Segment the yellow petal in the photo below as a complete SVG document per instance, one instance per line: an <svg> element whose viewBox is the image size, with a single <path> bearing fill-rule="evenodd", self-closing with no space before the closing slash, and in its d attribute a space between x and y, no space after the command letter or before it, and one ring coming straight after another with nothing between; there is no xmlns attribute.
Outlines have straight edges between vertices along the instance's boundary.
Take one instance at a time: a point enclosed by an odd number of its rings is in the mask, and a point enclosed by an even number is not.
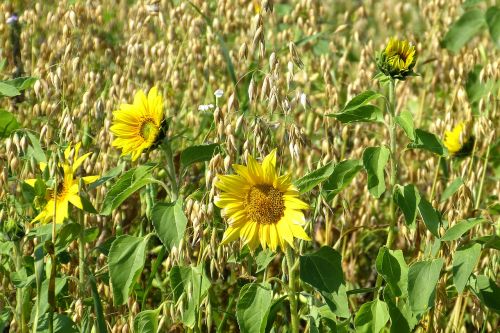
<svg viewBox="0 0 500 333"><path fill-rule="evenodd" d="M270 154L265 157L262 164L263 176L265 182L269 184L273 184L274 186L274 182L277 177L276 172L276 149L274 149Z"/></svg>
<svg viewBox="0 0 500 333"><path fill-rule="evenodd" d="M234 228L230 226L229 226L224 233L222 241L220 245L225 245L235 240L239 237L241 228Z"/></svg>
<svg viewBox="0 0 500 333"><path fill-rule="evenodd" d="M92 176L88 176L82 177L83 180L85 184L90 184L98 180L100 177L96 175Z"/></svg>
<svg viewBox="0 0 500 333"><path fill-rule="evenodd" d="M24 181L24 182L32 187L35 187L35 184L37 179L27 179L25 180Z"/></svg>
<svg viewBox="0 0 500 333"><path fill-rule="evenodd" d="M64 156L66 160L68 160L70 156L71 148L71 144L70 142L64 151Z"/></svg>
<svg viewBox="0 0 500 333"><path fill-rule="evenodd" d="M73 171L76 171L81 165L84 161L84 160L88 158L92 153L87 153L76 159L73 164Z"/></svg>
<svg viewBox="0 0 500 333"><path fill-rule="evenodd" d="M81 210L83 210L83 207L81 199L78 195L70 195L68 198L69 202Z"/></svg>

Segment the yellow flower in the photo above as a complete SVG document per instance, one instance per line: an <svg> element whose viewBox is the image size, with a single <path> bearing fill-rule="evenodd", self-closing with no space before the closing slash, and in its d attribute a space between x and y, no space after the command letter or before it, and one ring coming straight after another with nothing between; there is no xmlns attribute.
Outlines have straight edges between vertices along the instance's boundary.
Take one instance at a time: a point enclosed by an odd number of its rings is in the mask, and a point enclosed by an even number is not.
<svg viewBox="0 0 500 333"><path fill-rule="evenodd" d="M414 75L413 69L417 59L414 45L405 40L401 41L395 38L391 38L385 49L380 55L378 59L377 66L384 74L393 78L394 79L399 79L404 80L407 76Z"/></svg>
<svg viewBox="0 0 500 333"><path fill-rule="evenodd" d="M466 137L466 126L464 122L460 122L450 131L445 131L444 139L443 143L448 150L449 154L454 157L465 157L471 154L474 144L475 140L474 136Z"/></svg>
<svg viewBox="0 0 500 333"><path fill-rule="evenodd" d="M133 104L121 104L120 109L113 112L114 118L114 122L110 129L116 138L111 145L122 149L122 156L131 154L133 162L139 158L143 151L158 143L164 133L164 128L161 123L164 121L163 104L162 98L159 94L157 88L153 86L147 95L140 89L135 95Z"/></svg>
<svg viewBox="0 0 500 333"><path fill-rule="evenodd" d="M279 246L284 250L287 243L294 248L294 237L305 240L310 240L303 228L305 218L302 210L309 209L308 205L299 199L299 192L291 182L290 175L286 174L279 177L276 171L276 150L274 150L264 158L262 165L258 164L252 156L248 156L248 166L238 165L232 165L237 174L233 175L220 175L215 185L222 191L214 203L222 209L223 216L227 218L229 226L225 232L221 246L235 240L239 237L254 251L261 244L264 249L268 247L274 251Z"/></svg>
<svg viewBox="0 0 500 333"><path fill-rule="evenodd" d="M71 153L71 145L68 146L64 153L65 161L59 165L63 172L63 178L58 180L57 189L49 189L47 192L46 204L42 210L32 221L32 223L39 221L42 223L49 223L53 219L55 207L56 211L56 223L61 225L68 216L68 211L69 203L82 210L83 206L79 193L79 178L74 178L74 174L84 161L91 153L87 153L78 158L78 154L81 144L79 143L75 146L73 162L70 166L68 161ZM80 178L87 184L95 181L100 177L96 176L88 176ZM34 188L36 179L29 179L24 181ZM47 163L41 163L40 168L43 172L47 166Z"/></svg>

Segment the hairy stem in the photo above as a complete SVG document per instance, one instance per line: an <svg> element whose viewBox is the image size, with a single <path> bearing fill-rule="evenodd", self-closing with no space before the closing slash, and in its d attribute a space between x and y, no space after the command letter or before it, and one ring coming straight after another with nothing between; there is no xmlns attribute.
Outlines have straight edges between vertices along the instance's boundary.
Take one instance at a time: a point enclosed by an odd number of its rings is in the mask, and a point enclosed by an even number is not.
<svg viewBox="0 0 500 333"><path fill-rule="evenodd" d="M288 272L289 288L288 293L290 306L291 320L291 333L299 333L299 321L297 301L296 294L296 288L295 290L296 280L295 271L296 265L294 265L292 249L291 247L287 247L285 254L288 268Z"/></svg>

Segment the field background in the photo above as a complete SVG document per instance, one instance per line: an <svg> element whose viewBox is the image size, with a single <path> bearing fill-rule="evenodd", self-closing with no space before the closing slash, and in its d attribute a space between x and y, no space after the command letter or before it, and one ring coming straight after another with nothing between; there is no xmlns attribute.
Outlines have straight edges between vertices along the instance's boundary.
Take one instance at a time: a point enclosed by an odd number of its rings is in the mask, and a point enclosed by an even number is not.
<svg viewBox="0 0 500 333"><path fill-rule="evenodd" d="M164 98L174 156L179 162L179 152L192 145L219 143L222 147L209 162L192 165L180 179L181 195L188 222L184 240L163 260L154 277L150 273L162 245L154 236L148 245L146 264L126 305L114 306L109 282L107 255L111 241L120 234L143 236L151 231L148 196L138 190L108 216L85 213L85 225L93 230L86 245L87 265L96 282L106 325L111 332L131 332L136 314L147 309L155 309L166 300L173 300L168 273L173 266L204 264L211 288L200 303L197 321L201 332L214 331L224 317L224 332L238 332L235 309L238 291L244 283L271 277L283 278L282 255L270 256L270 266L257 274L256 264L239 251L238 245L218 247L226 225L213 201L217 191L213 184L217 174L232 173L231 163L244 163L247 154L259 158L277 147L279 168L297 179L330 162L361 158L364 148L387 143L388 129L378 124L345 124L325 115L337 112L354 96L366 90L386 91L374 78L377 72L375 59L392 35L415 43L418 53L417 76L397 84L397 111L411 111L416 126L441 137L460 121L467 121L476 141L472 157L461 159L441 159L427 151L404 149L409 140L399 132L400 184L414 183L428 198L435 182L433 204L450 226L460 220L481 216L491 221L472 230L471 237L499 234L500 163L498 146L500 51L485 28L464 46L452 51L441 44L451 25L468 9L458 0L403 1L275 1L272 13L258 1L158 1L158 13L145 1L4 1L0 5L0 59L7 59L1 79L11 78L16 70L40 79L21 98L0 100L1 107L12 112L26 131L16 132L0 146L2 221L12 218L21 223L28 235L34 215L30 200L23 195L22 179L33 178L38 171L27 132L34 134L47 155L70 142L82 142L84 151L94 153L83 165L82 174L99 175L136 166L112 147L112 113L122 103L131 103L136 90L158 86ZM301 197L313 207L306 215L312 241L301 244L302 253L312 252L326 244L340 251L347 290L374 287L377 276L374 263L380 247L386 242L389 193L377 201L366 190L366 174L362 172L332 201L325 200L317 187ZM445 270L437 286L435 307L415 329L430 332L429 323L437 331L496 331L499 315L485 307L470 290L459 296L451 285L452 253L458 245L454 241L440 250ZM58 277L66 280L58 296L57 311L66 315L79 325L95 319L91 291L81 298L78 289L78 241L71 242L66 250L69 259L58 267ZM403 250L407 264L428 257L435 239L420 221L415 229L407 228L400 213L400 230L394 248ZM0 312L5 323L10 322L12 333L20 327L6 309L16 304L16 288L10 280L15 267L8 252L1 252ZM160 332L188 331L185 315L189 295L177 302L164 303L159 312ZM484 250L474 271L498 281L498 249ZM11 27L5 21L15 11L20 17L19 43L22 68L16 63ZM166 182L162 154L157 150L143 155L139 163L161 163L154 176ZM87 192L90 200L98 210L114 180ZM364 303L372 299L372 293L359 293L349 296L349 306L353 314ZM275 320L274 332L287 332L287 306L281 307ZM465 183L446 200L440 200L445 189L460 176ZM31 257L38 240L25 238L21 252ZM215 90L224 90L216 109L199 110L200 105L215 104ZM494 5L496 1L466 1L481 9ZM155 199L164 201L167 193L155 187ZM313 332L307 320L302 321L301 329ZM141 298L149 285L151 289L146 299Z"/></svg>

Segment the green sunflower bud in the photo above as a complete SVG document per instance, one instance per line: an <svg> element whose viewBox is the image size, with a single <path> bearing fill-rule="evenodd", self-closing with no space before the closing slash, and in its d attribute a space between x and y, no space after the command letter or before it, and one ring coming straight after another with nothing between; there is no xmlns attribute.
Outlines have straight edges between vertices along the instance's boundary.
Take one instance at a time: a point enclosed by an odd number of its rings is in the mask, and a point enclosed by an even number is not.
<svg viewBox="0 0 500 333"><path fill-rule="evenodd" d="M394 38L391 38L384 51L381 52L377 60L377 66L381 72L393 79L405 80L409 76L413 76L417 75L413 70L417 58L415 46L405 40L401 41Z"/></svg>

